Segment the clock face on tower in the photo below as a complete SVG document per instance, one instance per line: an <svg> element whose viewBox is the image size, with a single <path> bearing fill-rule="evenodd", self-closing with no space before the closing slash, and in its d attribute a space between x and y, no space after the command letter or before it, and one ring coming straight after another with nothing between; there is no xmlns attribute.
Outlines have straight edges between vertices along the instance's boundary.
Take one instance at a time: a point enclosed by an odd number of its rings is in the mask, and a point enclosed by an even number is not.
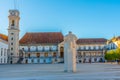
<svg viewBox="0 0 120 80"><path fill-rule="evenodd" d="M15 10L11 10L9 11L11 16L19 16L19 11Z"/></svg>
<svg viewBox="0 0 120 80"><path fill-rule="evenodd" d="M14 15L15 15L15 12L13 11L9 14Z"/></svg>

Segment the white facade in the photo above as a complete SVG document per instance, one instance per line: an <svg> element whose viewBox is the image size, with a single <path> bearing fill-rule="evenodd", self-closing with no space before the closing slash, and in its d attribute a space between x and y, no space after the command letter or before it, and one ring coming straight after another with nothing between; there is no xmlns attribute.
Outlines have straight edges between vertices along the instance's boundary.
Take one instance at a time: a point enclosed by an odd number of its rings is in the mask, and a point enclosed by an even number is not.
<svg viewBox="0 0 120 80"><path fill-rule="evenodd" d="M24 50L25 52L25 57L23 61L23 63L39 63L37 64L42 63L51 63L62 62L63 58L61 58L61 54L62 50L60 50L61 48L59 47L63 46L63 48L65 47L61 44L65 44L63 42L57 45L51 45L47 44L43 45L41 44L33 45L35 44L27 45L22 45L20 46L20 50ZM87 44L83 45L77 45L76 51L77 49L77 62L81 63L96 62L104 61L104 49L106 44ZM64 50L63 53L64 55Z"/></svg>
<svg viewBox="0 0 120 80"><path fill-rule="evenodd" d="M8 47L8 43L5 41L0 39L0 64L6 64L8 59L6 58L8 58L7 53Z"/></svg>
<svg viewBox="0 0 120 80"><path fill-rule="evenodd" d="M38 45L32 45L26 46L28 45L22 46L20 46L20 50L23 50L25 53L25 57L23 61L23 63L35 64L44 63L55 63L58 56L58 50L57 52L58 48L57 45L42 45L36 44Z"/></svg>
<svg viewBox="0 0 120 80"><path fill-rule="evenodd" d="M78 45L77 48L77 62L80 63L88 63L93 62L91 63L99 62L103 62L104 61L104 57L106 44L85 44L83 45Z"/></svg>
<svg viewBox="0 0 120 80"><path fill-rule="evenodd" d="M111 43L110 43L106 45L107 50L113 50L117 48L117 45L113 42Z"/></svg>

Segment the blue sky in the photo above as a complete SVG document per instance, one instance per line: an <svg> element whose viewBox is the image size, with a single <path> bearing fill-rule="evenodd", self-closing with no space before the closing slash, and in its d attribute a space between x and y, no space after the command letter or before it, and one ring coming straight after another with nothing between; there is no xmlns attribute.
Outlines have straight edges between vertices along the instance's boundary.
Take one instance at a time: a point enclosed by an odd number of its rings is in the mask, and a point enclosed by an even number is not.
<svg viewBox="0 0 120 80"><path fill-rule="evenodd" d="M114 36L114 35L119 36L120 34L120 1L118 0L16 0L17 2L17 9L19 9L20 13L21 20L20 21L20 30L21 30L20 34L20 38L27 32L56 32L60 31L65 35L69 32L67 31L71 31L79 38L99 38L103 37L104 38L108 38L108 39ZM8 10L10 9L14 9L13 6L14 0L0 0L0 33L6 34L7 36L8 20Z"/></svg>

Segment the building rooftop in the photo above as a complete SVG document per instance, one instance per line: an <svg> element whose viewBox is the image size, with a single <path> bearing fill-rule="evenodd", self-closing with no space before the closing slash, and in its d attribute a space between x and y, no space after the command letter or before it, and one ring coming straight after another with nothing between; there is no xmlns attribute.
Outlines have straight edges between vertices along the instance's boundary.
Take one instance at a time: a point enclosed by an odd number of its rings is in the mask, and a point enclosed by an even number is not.
<svg viewBox="0 0 120 80"><path fill-rule="evenodd" d="M8 41L8 36L4 35L5 34L0 34L0 39L5 40L3 41Z"/></svg>
<svg viewBox="0 0 120 80"><path fill-rule="evenodd" d="M20 40L20 44L35 44L48 43L61 43L63 41L64 37L62 33L60 32L38 32L32 33L34 32L28 32L30 33L26 33Z"/></svg>

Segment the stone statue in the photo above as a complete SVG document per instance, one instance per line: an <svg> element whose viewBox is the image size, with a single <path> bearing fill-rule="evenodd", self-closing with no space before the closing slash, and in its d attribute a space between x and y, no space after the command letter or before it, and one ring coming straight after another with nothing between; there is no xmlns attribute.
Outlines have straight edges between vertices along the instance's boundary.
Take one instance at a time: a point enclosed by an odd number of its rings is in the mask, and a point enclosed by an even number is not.
<svg viewBox="0 0 120 80"><path fill-rule="evenodd" d="M64 37L64 71L67 72L76 72L76 43L77 37L73 34L71 33L73 32L69 32L69 34Z"/></svg>

